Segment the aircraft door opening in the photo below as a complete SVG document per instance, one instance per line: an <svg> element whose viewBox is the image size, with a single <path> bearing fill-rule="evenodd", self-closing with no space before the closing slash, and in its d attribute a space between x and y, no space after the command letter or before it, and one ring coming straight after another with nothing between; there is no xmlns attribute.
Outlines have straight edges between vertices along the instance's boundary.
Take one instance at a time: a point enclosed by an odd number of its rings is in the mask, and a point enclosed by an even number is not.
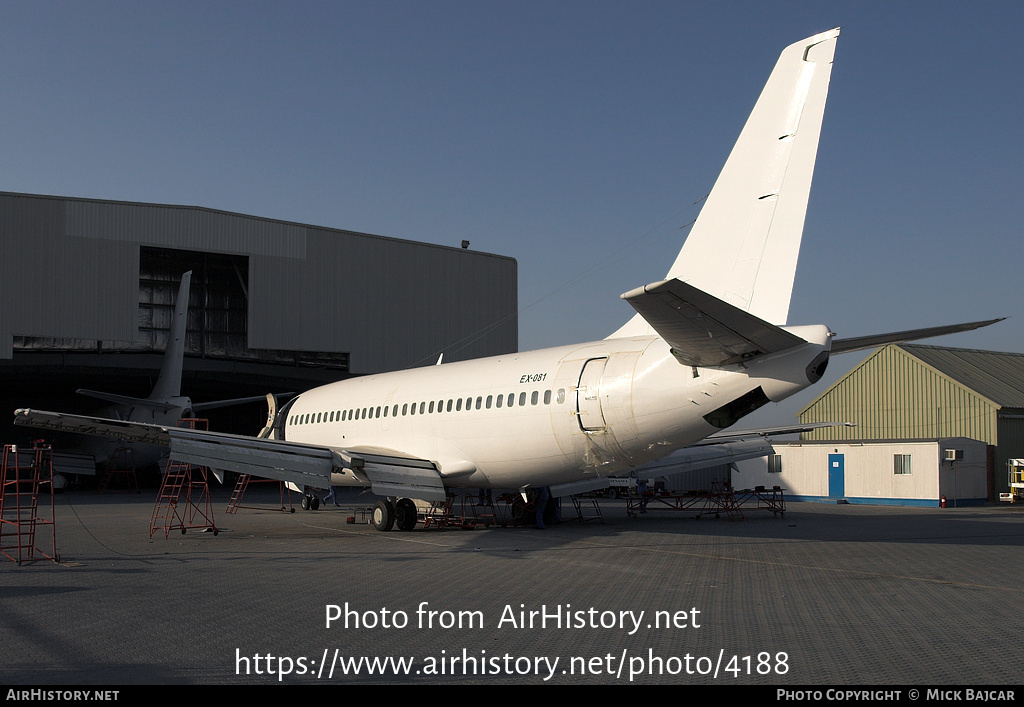
<svg viewBox="0 0 1024 707"><path fill-rule="evenodd" d="M606 425L601 405L601 379L608 360L606 357L587 360L582 370L577 389L577 417L581 429L585 431L594 431L603 430Z"/></svg>

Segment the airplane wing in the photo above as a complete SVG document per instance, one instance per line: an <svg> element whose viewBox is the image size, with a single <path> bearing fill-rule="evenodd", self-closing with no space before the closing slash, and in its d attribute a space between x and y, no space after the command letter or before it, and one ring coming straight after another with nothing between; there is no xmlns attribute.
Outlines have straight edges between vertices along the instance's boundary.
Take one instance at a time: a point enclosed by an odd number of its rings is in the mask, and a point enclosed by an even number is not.
<svg viewBox="0 0 1024 707"><path fill-rule="evenodd" d="M675 357L688 366L721 366L740 362L761 355L785 350L804 343L803 339L677 279L671 279L642 287L621 295L671 346Z"/></svg>
<svg viewBox="0 0 1024 707"><path fill-rule="evenodd" d="M332 475L340 475L342 483L371 486L378 495L398 495L432 501L445 499L444 483L436 463L391 450L375 449L336 449L323 446L136 422L122 421L27 409L15 411L15 424L53 430L111 437L130 442L143 442L168 446L170 458L178 461L284 481L301 489L306 486L323 490L332 484ZM455 474L465 473L463 469L454 469Z"/></svg>

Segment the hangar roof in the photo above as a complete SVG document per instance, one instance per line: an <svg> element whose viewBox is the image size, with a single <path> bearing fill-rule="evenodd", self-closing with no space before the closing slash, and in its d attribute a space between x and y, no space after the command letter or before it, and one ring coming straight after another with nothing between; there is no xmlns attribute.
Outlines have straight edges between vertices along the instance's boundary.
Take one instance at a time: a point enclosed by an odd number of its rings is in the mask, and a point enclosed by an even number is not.
<svg viewBox="0 0 1024 707"><path fill-rule="evenodd" d="M899 348L961 384L992 401L1001 407L1024 408L1024 353L1007 353L913 344L898 344Z"/></svg>

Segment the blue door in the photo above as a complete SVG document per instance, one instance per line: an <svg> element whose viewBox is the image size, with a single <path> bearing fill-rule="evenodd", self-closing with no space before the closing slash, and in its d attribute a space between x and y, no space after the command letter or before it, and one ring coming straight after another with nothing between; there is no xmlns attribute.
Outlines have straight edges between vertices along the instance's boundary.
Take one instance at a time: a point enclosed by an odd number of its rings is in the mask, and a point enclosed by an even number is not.
<svg viewBox="0 0 1024 707"><path fill-rule="evenodd" d="M841 498L845 496L844 463L844 454L828 454L828 493L830 498Z"/></svg>

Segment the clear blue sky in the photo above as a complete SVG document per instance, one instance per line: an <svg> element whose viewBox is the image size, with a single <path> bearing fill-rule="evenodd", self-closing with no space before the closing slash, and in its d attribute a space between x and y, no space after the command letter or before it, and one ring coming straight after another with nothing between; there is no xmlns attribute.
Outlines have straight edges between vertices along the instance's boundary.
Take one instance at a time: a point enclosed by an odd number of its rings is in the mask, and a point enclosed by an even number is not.
<svg viewBox="0 0 1024 707"><path fill-rule="evenodd" d="M811 34L842 26L789 323L826 323L842 337L1001 316L1013 318L986 330L936 341L940 344L1024 352L1021 202L1024 191L1024 51L1017 32L1024 24L1024 2L500 2L133 2L3 2L0 29L0 129L4 144L0 190L81 197L193 205L449 245L470 239L474 249L513 256L519 261L521 349L602 338L631 316L619 293L662 278L718 171L783 46ZM855 353L833 361L826 384L864 357Z"/></svg>

